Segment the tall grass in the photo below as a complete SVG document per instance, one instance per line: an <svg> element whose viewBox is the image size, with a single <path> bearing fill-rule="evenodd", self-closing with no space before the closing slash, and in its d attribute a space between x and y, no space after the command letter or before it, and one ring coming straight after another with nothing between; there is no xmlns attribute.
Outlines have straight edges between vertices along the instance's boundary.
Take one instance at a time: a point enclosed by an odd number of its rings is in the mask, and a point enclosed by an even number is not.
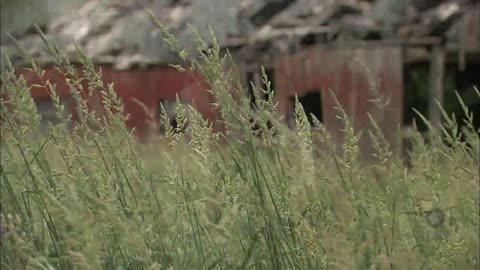
<svg viewBox="0 0 480 270"><path fill-rule="evenodd" d="M479 136L472 124L472 115L464 105L468 127L460 133L454 116L444 115L445 124L441 130L430 129L428 141L418 132L414 132L408 167L401 155L390 148L378 128L369 131L375 150L375 165L361 166L357 135L345 113L339 108L338 113L345 123L342 152L332 146L330 135L317 119L311 126L298 100L295 107L295 129L288 129L277 115L272 90L265 74L263 86L254 86L255 96L264 91L269 98L265 101L257 98L255 116L250 109L250 103L233 69L230 55L222 56L212 34L210 47L197 35L198 55L188 55L176 40L158 24L167 42L184 60L193 59L190 66L201 73L215 99L214 105L227 132L220 134L192 107L177 106L177 127L166 126L165 140L145 146L136 143L125 125L122 104L115 94L114 85L103 85L100 71L79 51L84 76L80 78L72 63L42 34L47 50L70 87L80 120L71 131L54 86L45 79L40 80L49 90L61 121L51 126L49 135L43 136L37 132L40 122L26 81L11 67L2 73L1 128L1 269L479 269L479 243L478 239L479 213L478 167ZM100 93L104 114L100 115L90 110L83 95ZM34 72L43 79L43 70L27 55ZM81 80L88 80L89 89L82 89ZM326 150L318 150L317 145L327 145ZM164 113L163 123L170 123Z"/></svg>

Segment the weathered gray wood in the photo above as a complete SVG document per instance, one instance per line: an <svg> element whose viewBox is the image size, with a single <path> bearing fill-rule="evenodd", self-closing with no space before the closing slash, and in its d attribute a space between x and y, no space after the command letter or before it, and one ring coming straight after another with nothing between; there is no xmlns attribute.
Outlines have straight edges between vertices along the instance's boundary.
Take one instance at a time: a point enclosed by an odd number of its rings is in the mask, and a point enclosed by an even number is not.
<svg viewBox="0 0 480 270"><path fill-rule="evenodd" d="M262 87L262 79L261 70L259 67L254 74L254 83L256 87Z"/></svg>
<svg viewBox="0 0 480 270"><path fill-rule="evenodd" d="M459 69L460 71L464 71L466 67L466 54L465 49L467 37L468 33L467 34L468 24L467 17L463 17L460 22L461 25L459 33L459 47L458 51L459 57Z"/></svg>
<svg viewBox="0 0 480 270"><path fill-rule="evenodd" d="M440 109L437 102L442 105L443 103L443 96L445 65L446 51L444 45L434 45L432 51L431 55L430 68L430 87L429 110L429 120L434 128L439 128L441 125L441 121L442 117Z"/></svg>

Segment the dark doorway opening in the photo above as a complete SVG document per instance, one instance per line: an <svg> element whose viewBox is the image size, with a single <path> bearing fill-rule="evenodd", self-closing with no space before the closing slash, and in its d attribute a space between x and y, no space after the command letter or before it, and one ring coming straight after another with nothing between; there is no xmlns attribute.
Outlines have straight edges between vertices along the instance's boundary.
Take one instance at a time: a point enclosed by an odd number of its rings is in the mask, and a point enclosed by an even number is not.
<svg viewBox="0 0 480 270"><path fill-rule="evenodd" d="M455 94L454 90L457 90L463 101L473 115L473 124L477 131L480 127L480 98L475 91L474 86L480 91L480 61L472 62L467 62L463 71L459 69L458 65L451 65L448 70L452 73L452 77L454 88L450 89L447 89L444 100L445 110L450 114L454 113L460 127L464 126L466 118L463 110Z"/></svg>
<svg viewBox="0 0 480 270"><path fill-rule="evenodd" d="M178 130L179 124L177 122L176 101L174 100L162 99L158 104L158 116L159 118L158 123L160 131L161 134L165 134L167 131L167 128L170 128L172 129L174 133L183 132L185 131L186 125L182 130ZM166 127L164 123L162 123L162 105L165 110L166 115L168 118L169 122L166 129ZM182 103L181 102L182 106L184 105L183 101Z"/></svg>
<svg viewBox="0 0 480 270"><path fill-rule="evenodd" d="M251 107L253 109L255 108L256 98L254 94L252 86L252 82L257 88L265 89L266 91L267 87L263 81L263 75L260 67L258 70L252 71L247 72L246 76L247 82L247 93L250 99ZM270 68L264 70L267 77L267 78L270 83L270 89L274 90L275 88L274 69ZM260 90L259 95L259 96L262 100L266 101L268 97L266 94L261 91Z"/></svg>
<svg viewBox="0 0 480 270"><path fill-rule="evenodd" d="M310 124L313 124L312 115L313 115L321 122L323 122L323 115L322 96L322 92L318 90L312 90L301 96L298 96L299 103L301 104L304 110ZM295 97L290 97L290 101L294 110L295 107Z"/></svg>
<svg viewBox="0 0 480 270"><path fill-rule="evenodd" d="M41 118L40 127L40 131L44 134L48 134L50 130L51 125L56 125L61 123L65 119L72 117L72 113L70 103L70 101L66 99L60 99L60 103L64 108L64 112L63 119L58 117L57 113L57 109L53 101L49 98L45 98L43 99L35 100L36 111ZM73 124L71 120L67 123L67 127L71 130L73 128Z"/></svg>
<svg viewBox="0 0 480 270"><path fill-rule="evenodd" d="M415 123L419 131L423 132L427 130L427 125L422 121L420 116L414 111L416 110L421 114L428 119L429 99L429 62L424 62L407 65L404 67L404 79L405 85L403 111L403 126L411 126Z"/></svg>
<svg viewBox="0 0 480 270"><path fill-rule="evenodd" d="M473 121L476 129L480 128L480 117L476 117L480 114L480 99L476 93L474 87L480 88L480 62L476 61L466 63L464 70L460 70L457 63L448 64L445 69L444 86L443 109L450 115L455 114L457 122L460 127L464 125L465 115L456 95L454 91L457 91L468 108L474 115ZM424 132L428 130L426 125L414 110L415 109L428 119L430 90L429 79L429 63L414 63L406 66L404 70L405 87L404 98L404 109L403 122L404 126L410 126L415 122L419 131Z"/></svg>
<svg viewBox="0 0 480 270"><path fill-rule="evenodd" d="M252 84L258 89L258 98L266 102L269 96L262 90L268 90L268 88L264 81L263 75L261 67L257 69L252 70L246 73L247 85L247 93L250 100L250 105L251 113L250 121L253 125L252 130L256 132L260 131L260 127L257 123L257 108L256 104L257 102L257 98L254 94ZM274 90L275 84L274 85L275 77L274 79L275 73L273 68L265 68L265 74L270 85L269 89ZM273 125L270 120L267 120L267 128L270 129L274 126Z"/></svg>
<svg viewBox="0 0 480 270"><path fill-rule="evenodd" d="M275 69L270 68L269 69L265 69L265 73L267 77L269 82L270 82L270 89L275 90L275 80L274 75L275 77L274 70Z"/></svg>
<svg viewBox="0 0 480 270"><path fill-rule="evenodd" d="M247 93L250 100L251 107L253 108L255 103L255 97L253 93L253 91L252 82L255 86L255 72L249 71L251 72L247 72Z"/></svg>

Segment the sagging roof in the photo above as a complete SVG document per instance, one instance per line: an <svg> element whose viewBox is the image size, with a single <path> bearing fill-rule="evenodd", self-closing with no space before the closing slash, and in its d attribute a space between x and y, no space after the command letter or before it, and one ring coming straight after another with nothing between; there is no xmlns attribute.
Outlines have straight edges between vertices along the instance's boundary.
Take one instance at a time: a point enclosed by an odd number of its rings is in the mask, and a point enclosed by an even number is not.
<svg viewBox="0 0 480 270"><path fill-rule="evenodd" d="M431 38L459 40L458 28L463 15L479 8L480 2L473 0L420 0L416 1L400 0L295 0L272 0L267 2L276 2L278 8L271 8L267 10L250 5L254 12L242 11L246 14L250 14L249 19L256 29L243 37L237 37L227 40L224 44L226 48L239 48L246 44L250 48L260 49L267 46L280 51L285 51L294 44L330 43L342 40L399 40ZM478 30L474 34L480 38Z"/></svg>
<svg viewBox="0 0 480 270"><path fill-rule="evenodd" d="M65 16L57 18L45 26L46 35L58 46L65 51L70 58L74 58L75 52L74 42L78 44L92 60L98 63L114 63L117 68L122 69L138 63L169 62L173 63L178 61L165 45L160 32L147 16L143 5L130 1L126 1L121 4L104 4L100 1L85 1L79 9ZM171 4L166 1L156 1L147 6L167 29L176 34L177 38L185 39L188 19L192 17L192 7L187 1L176 1L182 3ZM30 54L42 62L48 62L49 58L43 48L42 41L35 32L19 38L20 45ZM15 56L14 46L8 46L9 52Z"/></svg>
<svg viewBox="0 0 480 270"><path fill-rule="evenodd" d="M229 16L237 16L226 8L237 0L223 0L220 4L212 5L213 0L202 1L184 0L124 0L120 1L78 0L79 8L59 17L53 19L42 26L48 37L72 59L76 56L74 43L78 44L85 51L86 55L96 63L106 63L113 64L116 69L127 69L136 65L163 64L174 64L179 62L179 58L169 50L164 41L161 33L148 16L146 9L152 12L159 22L180 41L187 51L193 51L194 47L192 35L187 23L197 26L201 36L207 36L209 30L207 26L213 22L218 22L216 30L222 35L226 35L226 31L234 32L239 31L237 25L228 25L221 20L228 21ZM43 44L36 31L25 31L21 33L16 33L16 37L23 48L41 63L49 63L50 59L43 48ZM2 54L8 54L15 64L21 64L21 58L18 51L12 42L1 45ZM224 18L216 18L215 14L228 13ZM194 11L199 15L193 16ZM228 30L222 31L223 27Z"/></svg>
<svg viewBox="0 0 480 270"><path fill-rule="evenodd" d="M194 50L191 33L186 24L190 23L199 29L202 36L207 37L209 25L213 27L219 42L224 48L235 48L248 47L255 49L269 47L282 51L288 50L294 44L329 43L340 40L384 40L423 37L459 38L455 26L466 10L478 8L475 0L322 0L124 0L120 1L108 0L67 0L77 3L78 8L61 16L55 17L41 25L49 38L72 58L76 56L74 43L78 44L94 62L113 64L116 69L128 69L135 65L164 64L174 64L180 60L167 47L160 32L145 13L145 9L150 10L155 16L180 42L189 52ZM50 59L43 49L43 44L37 34L31 31L22 31L15 34L22 47L42 63L48 63ZM2 38L1 53L4 67L4 54L8 54L15 64L21 64L19 53L12 43L5 43Z"/></svg>

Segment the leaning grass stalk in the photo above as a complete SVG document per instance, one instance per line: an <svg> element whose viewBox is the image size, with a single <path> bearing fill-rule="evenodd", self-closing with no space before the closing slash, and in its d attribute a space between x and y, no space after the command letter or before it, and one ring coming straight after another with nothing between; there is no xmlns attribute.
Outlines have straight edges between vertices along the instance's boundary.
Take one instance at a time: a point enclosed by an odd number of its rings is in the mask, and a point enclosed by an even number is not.
<svg viewBox="0 0 480 270"><path fill-rule="evenodd" d="M0 164L0 175L2 176L3 182L4 182L11 201L18 214L21 215L23 221L24 220L25 220L24 212L22 211L19 203L18 202L11 184L9 179L7 177L7 172L5 172L3 165Z"/></svg>
<svg viewBox="0 0 480 270"><path fill-rule="evenodd" d="M192 234L195 244L197 252L199 252L202 259L202 264L205 269L206 267L206 259L203 246L202 243L201 238L198 232L198 227L196 226L198 222L197 218L192 211L191 207L195 207L194 206L190 206L189 199L188 191L189 189L189 184L183 173L183 170L180 170L181 173L180 178L182 182L184 202L185 202L188 215L192 232Z"/></svg>
<svg viewBox="0 0 480 270"><path fill-rule="evenodd" d="M284 229L284 225L279 208L276 202L271 189L268 183L268 181L263 171L262 166L256 156L255 151L253 147L253 142L251 138L250 136L250 146L252 161L255 171L258 166L258 169L264 182L271 200L272 204L273 205L275 210L276 216L278 218L278 222L282 230L284 236L285 242L291 253L293 253L293 250L297 248L295 246L292 250L292 248L289 244L289 240L287 234Z"/></svg>
<svg viewBox="0 0 480 270"><path fill-rule="evenodd" d="M265 213L266 222L269 226L265 229L270 233L270 237L271 241L275 240L279 243L272 242L272 247L279 247L284 255L288 254L284 250L283 244L276 238L273 228L275 228L269 219L269 211L267 210L265 196L260 186L262 185L259 178L262 177L264 181L266 187L275 210L276 215L278 219L279 224L282 229L283 235L286 241L285 242L291 253L293 253L293 251L289 244L288 237L283 227L283 223L281 218L280 213L267 180L259 162L256 156L255 151L253 147L253 141L250 135L249 147L250 145L251 162L254 167L255 179L256 179L255 184L257 187L258 195L260 199L260 202ZM290 256L282 256L288 263L292 268L294 263L290 260Z"/></svg>

